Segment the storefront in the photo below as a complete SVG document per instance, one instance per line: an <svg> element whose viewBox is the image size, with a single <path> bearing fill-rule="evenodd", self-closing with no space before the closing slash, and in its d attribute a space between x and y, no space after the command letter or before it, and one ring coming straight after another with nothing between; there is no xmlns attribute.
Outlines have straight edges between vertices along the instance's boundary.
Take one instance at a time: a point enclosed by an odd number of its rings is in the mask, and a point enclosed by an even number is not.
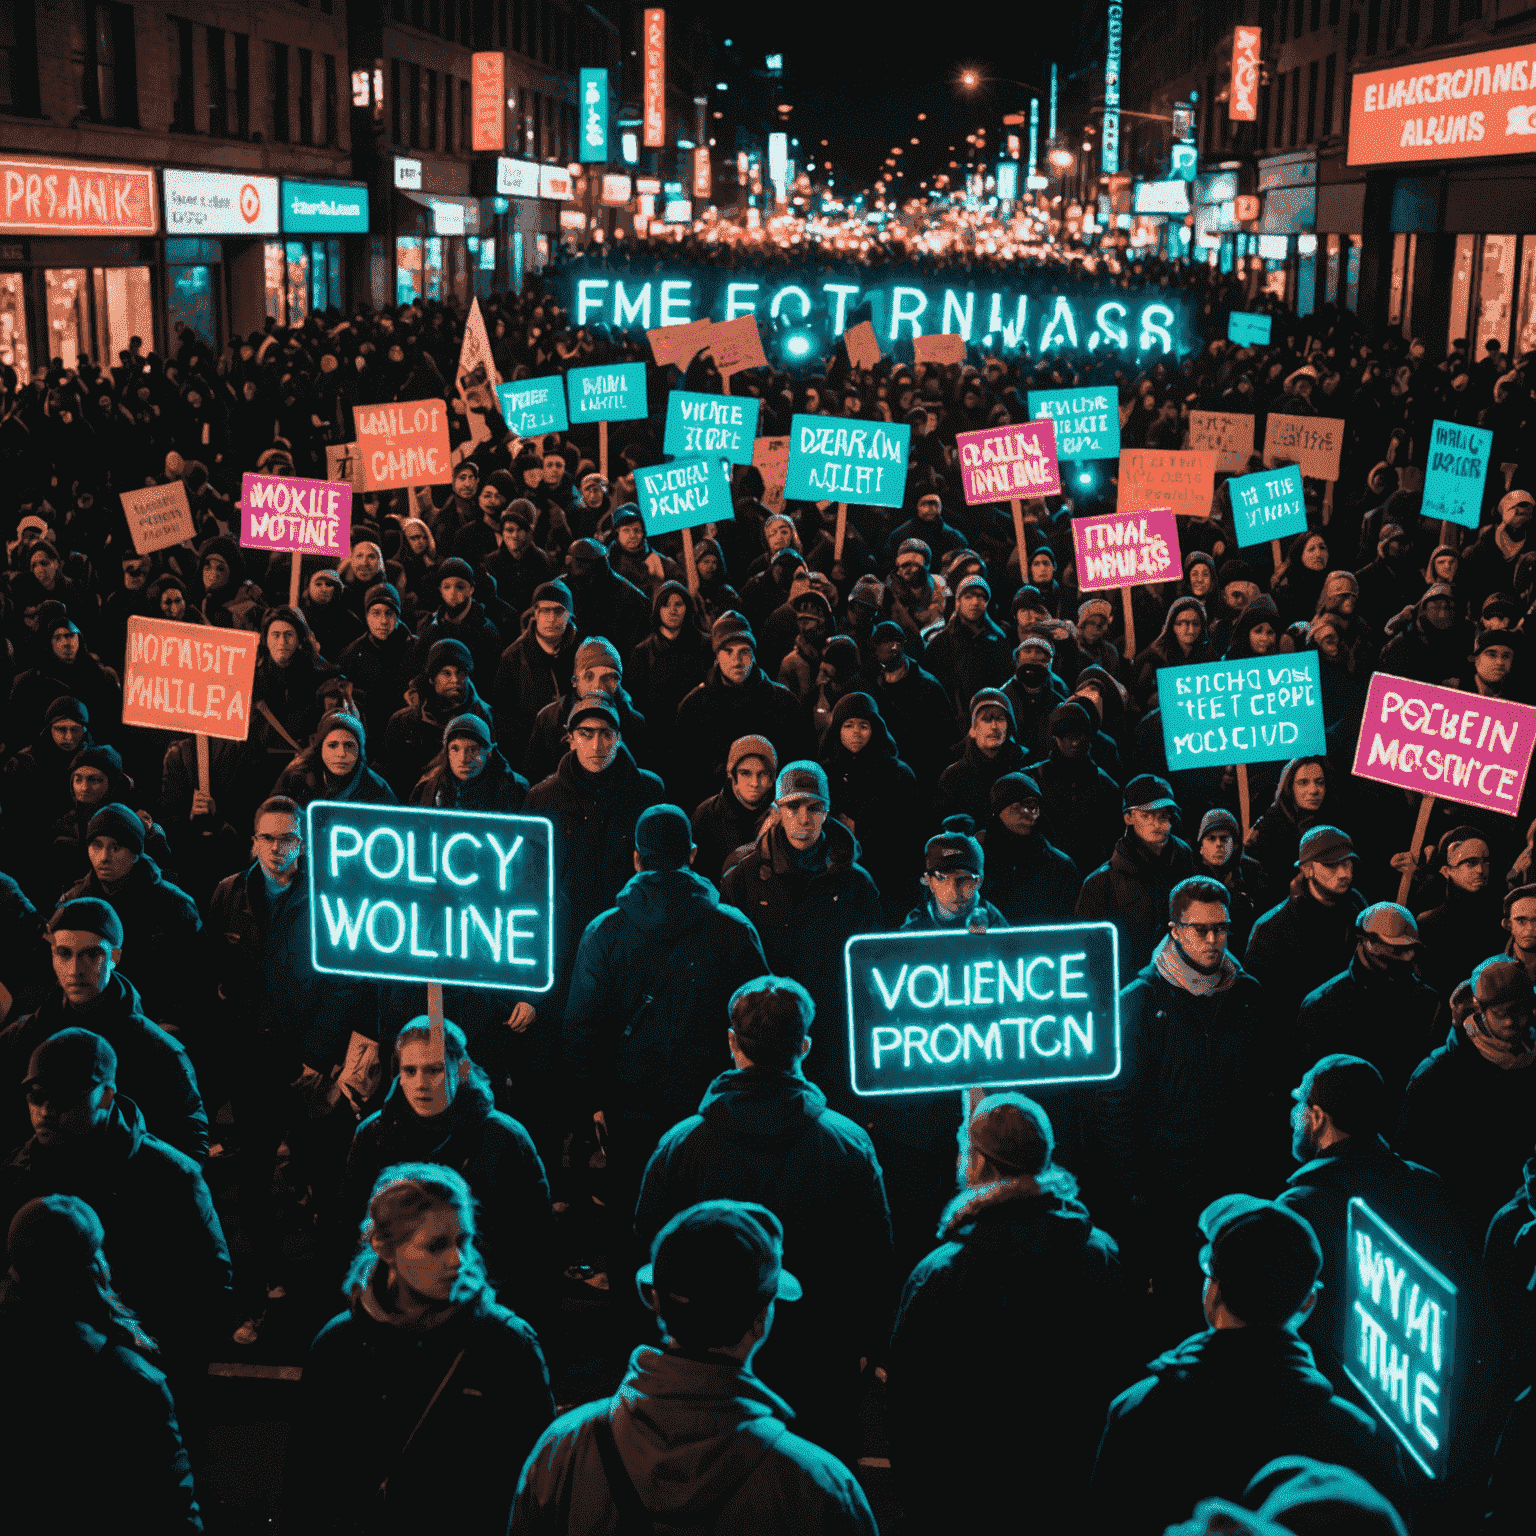
<svg viewBox="0 0 1536 1536"><path fill-rule="evenodd" d="M405 306L419 299L467 308L475 289L474 276L481 260L483 203L488 200L470 195L469 164L441 159L394 157L394 182L389 233L393 259L393 290L385 302ZM495 246L490 249L494 267Z"/></svg>
<svg viewBox="0 0 1536 1536"><path fill-rule="evenodd" d="M1258 160L1258 174L1260 254L1265 260L1264 289L1291 306L1299 316L1312 315L1317 305L1318 240L1316 230L1318 193L1316 153L1310 148Z"/></svg>
<svg viewBox="0 0 1536 1536"><path fill-rule="evenodd" d="M344 311L347 301L343 236L366 237L369 231L370 207L368 188L363 184L283 179L280 209L282 240L266 242L263 253L266 314L282 324L300 325L311 313L327 310Z"/></svg>

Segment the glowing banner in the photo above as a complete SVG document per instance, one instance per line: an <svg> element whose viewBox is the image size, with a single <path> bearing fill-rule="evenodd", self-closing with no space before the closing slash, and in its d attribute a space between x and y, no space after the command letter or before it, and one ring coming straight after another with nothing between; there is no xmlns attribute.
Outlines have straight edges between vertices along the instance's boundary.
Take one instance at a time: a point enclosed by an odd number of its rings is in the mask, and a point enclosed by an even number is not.
<svg viewBox="0 0 1536 1536"><path fill-rule="evenodd" d="M1234 29L1229 98L1229 118L1234 121L1256 121L1258 108L1259 75L1261 59L1261 28L1237 25Z"/></svg>
<svg viewBox="0 0 1536 1536"><path fill-rule="evenodd" d="M453 477L445 401L434 398L417 401L354 408L354 418L363 468L365 489L369 491L411 487L416 485L449 483Z"/></svg>
<svg viewBox="0 0 1536 1536"><path fill-rule="evenodd" d="M1307 521L1301 471L1296 465L1235 477L1228 482L1237 542L1240 548L1306 532Z"/></svg>
<svg viewBox="0 0 1536 1536"><path fill-rule="evenodd" d="M1028 391L1028 408L1031 419L1049 419L1055 424L1058 454L1063 460L1076 461L1118 457L1120 450L1120 422L1116 387L1112 385L1103 388L1068 390Z"/></svg>
<svg viewBox="0 0 1536 1536"><path fill-rule="evenodd" d="M164 485L120 492L120 499L135 549L140 554L147 554L194 539L195 529L184 483L178 479Z"/></svg>
<svg viewBox="0 0 1536 1536"><path fill-rule="evenodd" d="M675 532L708 523L735 520L728 473L717 455L706 458L688 458L634 471L639 505L647 532L653 535Z"/></svg>
<svg viewBox="0 0 1536 1536"><path fill-rule="evenodd" d="M956 442L966 505L1059 494L1061 488L1054 426L1049 419L1021 424L1011 424L958 434Z"/></svg>
<svg viewBox="0 0 1536 1536"><path fill-rule="evenodd" d="M1109 922L999 929L973 935L963 928L855 936L844 945L852 1087L859 1096L881 1096L1066 1082L1103 1082L1117 1077L1121 1066L1117 933Z"/></svg>
<svg viewBox="0 0 1536 1536"><path fill-rule="evenodd" d="M472 152L501 152L505 147L505 113L504 56L500 51L472 53Z"/></svg>
<svg viewBox="0 0 1536 1536"><path fill-rule="evenodd" d="M1372 674L1352 771L1356 776L1513 816L1520 804L1536 736L1536 708L1377 672Z"/></svg>
<svg viewBox="0 0 1536 1536"><path fill-rule="evenodd" d="M723 457L732 463L749 464L753 461L755 436L760 405L758 397L741 397L674 391L669 394L663 450L674 456L704 456Z"/></svg>
<svg viewBox="0 0 1536 1536"><path fill-rule="evenodd" d="M266 476L247 472L243 475L240 500L241 525L239 542L242 547L318 555L341 562L350 552L352 489L350 484L338 481Z"/></svg>
<svg viewBox="0 0 1536 1536"><path fill-rule="evenodd" d="M1421 516L1428 521L1442 520L1475 529L1480 521L1483 491L1493 443L1493 432L1481 428L1434 420L1422 495Z"/></svg>
<svg viewBox="0 0 1536 1536"><path fill-rule="evenodd" d="M1176 579L1180 571L1180 555L1176 519L1170 510L1154 510L1072 519L1078 586L1083 593Z"/></svg>
<svg viewBox="0 0 1536 1536"><path fill-rule="evenodd" d="M1309 652L1164 668L1156 674L1167 765L1171 771L1289 759L1327 751L1321 703L1317 653Z"/></svg>
<svg viewBox="0 0 1536 1536"><path fill-rule="evenodd" d="M574 423L644 419L648 413L645 364L627 363L570 370L566 377L570 421Z"/></svg>
<svg viewBox="0 0 1536 1536"><path fill-rule="evenodd" d="M581 68L580 73L580 127L578 160L582 163L606 164L609 158L609 87L607 70L602 68Z"/></svg>
<svg viewBox="0 0 1536 1536"><path fill-rule="evenodd" d="M1233 311L1228 314L1227 338L1237 346L1265 346L1270 343L1272 330L1272 316L1247 312Z"/></svg>
<svg viewBox="0 0 1536 1536"><path fill-rule="evenodd" d="M552 823L543 817L317 801L306 808L312 965L317 972L405 982L428 982L531 993L546 993L554 983L554 872Z"/></svg>
<svg viewBox="0 0 1536 1536"><path fill-rule="evenodd" d="M665 115L665 50L666 14L664 9L645 9L643 17L643 145L648 148L663 148L666 142Z"/></svg>
<svg viewBox="0 0 1536 1536"><path fill-rule="evenodd" d="M787 436L775 436L755 439L752 462L761 474L764 482L763 505L771 513L782 513L785 501L785 488L791 439Z"/></svg>
<svg viewBox="0 0 1536 1536"><path fill-rule="evenodd" d="M566 407L564 384L558 375L545 378L531 378L497 386L496 392L499 408L509 430L524 438L566 429L569 424Z"/></svg>
<svg viewBox="0 0 1536 1536"><path fill-rule="evenodd" d="M1100 148L1101 170L1108 175L1119 171L1118 138L1120 111L1120 88L1123 12L1122 5L1113 1L1107 7L1107 29L1103 129ZM1031 172L1034 168L1033 140L1032 136Z"/></svg>
<svg viewBox="0 0 1536 1536"><path fill-rule="evenodd" d="M1188 447L1193 450L1216 452L1217 458L1216 469L1218 473L1241 473L1246 471L1254 446L1255 418L1250 413L1191 411L1189 415Z"/></svg>
<svg viewBox="0 0 1536 1536"><path fill-rule="evenodd" d="M1338 479L1345 424L1342 419L1288 416L1271 413L1267 418L1264 451L1265 461L1272 464L1283 461L1297 464L1304 476L1332 482Z"/></svg>
<svg viewBox="0 0 1536 1536"><path fill-rule="evenodd" d="M129 615L123 679L122 724L206 735L237 741L247 740L259 636L255 632Z"/></svg>
<svg viewBox="0 0 1536 1536"><path fill-rule="evenodd" d="M1352 1382L1429 1478L1440 1479L1446 1474L1452 1432L1450 1413L1456 1356L1457 1286L1409 1245L1357 1196L1348 1203L1344 1285L1345 1327L1344 1370Z"/></svg>
<svg viewBox="0 0 1536 1536"><path fill-rule="evenodd" d="M1194 450L1125 449L1121 451L1116 510L1124 511L1166 507L1178 514L1203 518L1209 515L1213 495L1217 453Z"/></svg>
<svg viewBox="0 0 1536 1536"><path fill-rule="evenodd" d="M911 427L907 424L869 422L828 424L828 418L797 414L792 417L790 453L784 494L791 499L850 502L857 504L899 507L904 498Z"/></svg>

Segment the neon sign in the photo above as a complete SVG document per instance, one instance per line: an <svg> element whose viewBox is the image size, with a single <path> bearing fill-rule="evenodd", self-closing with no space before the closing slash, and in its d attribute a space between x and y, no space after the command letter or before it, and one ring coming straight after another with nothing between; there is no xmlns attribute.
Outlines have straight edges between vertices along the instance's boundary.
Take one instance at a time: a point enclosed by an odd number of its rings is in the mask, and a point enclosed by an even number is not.
<svg viewBox="0 0 1536 1536"><path fill-rule="evenodd" d="M312 963L317 972L386 980L441 983L533 993L547 992L554 983L554 874L552 825L548 818L317 801L306 807Z"/></svg>
<svg viewBox="0 0 1536 1536"><path fill-rule="evenodd" d="M963 929L854 936L844 947L852 1085L858 1096L882 1096L1043 1083L1107 1081L1119 1075L1121 1062L1116 930L1106 922L968 932Z"/></svg>

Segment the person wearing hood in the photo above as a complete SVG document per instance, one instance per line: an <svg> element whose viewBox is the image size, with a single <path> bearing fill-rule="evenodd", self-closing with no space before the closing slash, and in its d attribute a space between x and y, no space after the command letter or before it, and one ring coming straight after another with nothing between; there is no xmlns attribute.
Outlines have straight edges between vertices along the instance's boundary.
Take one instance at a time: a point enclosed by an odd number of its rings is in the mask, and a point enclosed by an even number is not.
<svg viewBox="0 0 1536 1536"><path fill-rule="evenodd" d="M1325 579L1313 620L1314 627L1328 620L1335 626L1338 637L1336 646L1324 650L1324 642L1313 633L1312 640L1323 652L1324 661L1333 665L1352 677L1362 679L1358 686L1362 706L1365 692L1364 680L1374 664L1383 642L1382 626L1372 628L1359 613L1360 584L1348 571L1333 570ZM1329 669L1324 666L1326 705L1326 675Z"/></svg>
<svg viewBox="0 0 1536 1536"><path fill-rule="evenodd" d="M535 589L521 635L502 652L495 674L493 693L497 737L505 743L514 765L521 761L536 717L543 707L569 691L580 634L573 616L573 601L569 588L560 580L545 582Z"/></svg>
<svg viewBox="0 0 1536 1536"><path fill-rule="evenodd" d="M1054 618L1068 617L1067 605L1070 596L1058 578L1056 557L1048 545L1042 543L1029 553L1029 574L1028 581L1040 595L1046 606L1047 613Z"/></svg>
<svg viewBox="0 0 1536 1536"><path fill-rule="evenodd" d="M120 754L111 746L84 747L70 762L71 807L54 823L50 875L55 893L78 880L89 870L88 846L90 821L99 809L110 802L127 804L135 792L135 783L124 771ZM150 818L145 828L145 850L162 870L171 867L171 853L163 829ZM140 812L140 820L145 822L148 813Z"/></svg>
<svg viewBox="0 0 1536 1536"><path fill-rule="evenodd" d="M533 504L521 496L513 476L503 468L494 471L477 485L475 516L440 541L439 556L458 558L473 568L482 565L501 543L504 515L511 506L519 503L533 513ZM432 576L434 587L439 574L435 567Z"/></svg>
<svg viewBox="0 0 1536 1536"><path fill-rule="evenodd" d="M114 736L122 710L122 688L115 672L99 663L87 650L79 626L59 602L44 604L32 644L32 666L18 675L10 689L8 737L21 742L36 736L50 705L61 698L73 698L82 702L107 736Z"/></svg>
<svg viewBox="0 0 1536 1536"><path fill-rule="evenodd" d="M1337 802L1332 765L1325 756L1305 756L1289 761L1281 772L1272 803L1249 831L1244 850L1259 863L1267 890L1275 893L1288 887L1294 873L1301 840L1310 829L1320 824L1340 824L1345 818L1345 808Z"/></svg>
<svg viewBox="0 0 1536 1536"><path fill-rule="evenodd" d="M1285 624L1312 617L1331 563L1329 546L1323 534L1315 530L1296 535L1289 545L1284 560L1271 580L1271 591Z"/></svg>
<svg viewBox="0 0 1536 1536"><path fill-rule="evenodd" d="M1058 845L1079 870L1096 868L1109 854L1112 843L1111 829L1122 810L1121 790L1091 758L1096 732L1090 704L1068 699L1053 710L1046 725L1051 745L1047 756L1022 766L1039 787L1043 798L1042 808L1049 817Z"/></svg>
<svg viewBox="0 0 1536 1536"><path fill-rule="evenodd" d="M441 562L433 572L441 605L422 620L417 629L413 655L418 666L440 640L454 640L464 646L473 657L475 670L483 677L493 676L499 663L503 648L501 636L482 604L475 599L476 575L468 562L460 558L451 558Z"/></svg>
<svg viewBox="0 0 1536 1536"><path fill-rule="evenodd" d="M663 1345L636 1348L618 1392L565 1413L543 1434L523 1469L509 1529L514 1533L608 1531L646 1523L730 1531L735 1536L775 1536L784 1531L815 1531L830 1536L876 1536L876 1522L856 1477L833 1455L787 1428L796 1411L757 1376L753 1359L775 1328L779 1302L799 1304L805 1289L783 1263L784 1225L765 1205L718 1198L690 1206L661 1227L636 1278L642 1300L656 1313Z"/></svg>
<svg viewBox="0 0 1536 1536"><path fill-rule="evenodd" d="M320 711L317 688L322 679L337 672L334 665L317 657L306 620L296 608L282 606L266 611L260 622L253 700L254 714L250 738L264 755L273 780L312 736Z"/></svg>
<svg viewBox="0 0 1536 1536"><path fill-rule="evenodd" d="M884 620L874 626L869 639L873 656L868 691L875 699L894 739L900 743L915 774L924 804L931 802L957 731L956 718L944 687L907 652L908 635L895 620Z"/></svg>
<svg viewBox="0 0 1536 1536"><path fill-rule="evenodd" d="M1456 687L1465 671L1470 637L1466 625L1455 621L1455 597L1450 588L1437 583L1426 590L1415 606L1399 616L1405 622L1382 649L1378 669L1416 681Z"/></svg>
<svg viewBox="0 0 1536 1536"><path fill-rule="evenodd" d="M521 813L530 786L526 778L512 769L492 737L490 727L479 715L467 714L454 717L444 728L442 752L429 763L408 798L411 804L446 809L473 810L507 815Z"/></svg>
<svg viewBox="0 0 1536 1536"><path fill-rule="evenodd" d="M208 541L199 552L199 571L203 592L201 612L212 626L255 630L260 625L265 606L260 588L248 579L244 556L235 538L229 535L220 535Z"/></svg>
<svg viewBox="0 0 1536 1536"><path fill-rule="evenodd" d="M1281 630L1280 614L1274 599L1266 594L1260 594L1251 600L1232 624L1230 639L1223 660L1243 660L1276 654Z"/></svg>
<svg viewBox="0 0 1536 1536"><path fill-rule="evenodd" d="M1192 852L1193 858L1191 873L1218 880L1227 887L1231 901L1231 919L1230 948L1239 955L1245 953L1248 936L1259 913L1268 909L1267 889L1262 867L1242 850L1238 818L1223 808L1214 808L1204 814Z"/></svg>
<svg viewBox="0 0 1536 1536"><path fill-rule="evenodd" d="M498 1300L477 1245L475 1197L470 1184L455 1168L421 1160L385 1168L368 1194L361 1240L344 1288L349 1306L316 1335L305 1363L284 1481L284 1528L302 1536L409 1535L440 1525L446 1504L465 1531L506 1531L521 1465L555 1412L545 1357L531 1325Z"/></svg>
<svg viewBox="0 0 1536 1536"><path fill-rule="evenodd" d="M1118 678L1125 665L1119 649L1108 636L1116 618L1113 605L1101 595L1092 595L1079 604L1077 612L1077 646L1085 664L1076 681L1081 683L1082 673L1095 666L1109 676Z"/></svg>
<svg viewBox="0 0 1536 1536"><path fill-rule="evenodd" d="M985 879L985 857L980 843L974 835L976 825L968 815L947 817L939 833L927 841L924 858L925 871L919 880L927 899L907 912L901 930L939 930L963 928L972 933L1008 926L1002 911L980 895Z"/></svg>
<svg viewBox="0 0 1536 1536"><path fill-rule="evenodd" d="M1439 586L1449 593L1452 589L1448 583L1430 583L1427 588L1416 562L1412 542L1406 530L1396 522L1388 522L1381 529L1377 558L1360 570L1357 578L1359 590L1359 611L1363 622L1379 632L1393 616L1419 602L1427 590ZM1455 601L1453 596L1453 618L1455 614Z"/></svg>
<svg viewBox="0 0 1536 1536"><path fill-rule="evenodd" d="M710 669L713 659L708 637L699 621L698 607L683 583L668 579L657 588L652 600L650 633L632 650L626 671L627 685L637 706L647 718L654 720L665 742L676 719L678 706L691 690L703 682Z"/></svg>
<svg viewBox="0 0 1536 1536"><path fill-rule="evenodd" d="M1217 575L1217 566L1214 556L1203 550L1194 550L1185 556L1183 564L1184 577L1177 595L1195 597L1203 604L1212 604Z"/></svg>
<svg viewBox="0 0 1536 1536"><path fill-rule="evenodd" d="M1536 497L1527 489L1514 489L1499 499L1495 523L1482 528L1476 542L1464 557L1457 580L1459 596L1469 612L1477 612L1488 594L1495 591L1512 592L1515 588L1515 571L1521 554L1531 547L1532 518L1536 511Z"/></svg>
<svg viewBox="0 0 1536 1536"><path fill-rule="evenodd" d="M379 759L382 775L398 797L408 796L431 759L441 750L443 730L451 719L466 712L480 716L490 727L492 714L475 689L472 679L476 659L465 645L447 637L434 643L427 655L426 666L415 685L419 694L417 702L396 711L390 718Z"/></svg>
<svg viewBox="0 0 1536 1536"><path fill-rule="evenodd" d="M1204 663L1217 659L1207 632L1205 609L1201 600L1193 597L1178 597L1171 604L1162 629L1156 640L1136 657L1134 665L1136 680L1133 692L1143 709L1157 698L1156 672L1167 666L1187 666Z"/></svg>
<svg viewBox="0 0 1536 1536"><path fill-rule="evenodd" d="M927 546L930 556L941 559L952 552L966 547L965 537L945 519L942 499L937 493L929 491L917 497L913 516L896 527L888 536L884 550L885 569L897 565L902 546L909 541L921 541Z"/></svg>
<svg viewBox="0 0 1536 1536"><path fill-rule="evenodd" d="M991 785L1005 773L1016 771L1024 765L1025 755L1017 740L1012 701L998 688L983 688L969 704L970 726L959 758L943 770L938 781L935 804L939 820L951 814L968 814L978 826L985 819Z"/></svg>
<svg viewBox="0 0 1536 1536"><path fill-rule="evenodd" d="M528 779L535 784L553 773L565 751L566 719L575 700L599 693L607 694L619 714L624 745L641 765L651 761L646 718L636 708L624 685L623 667L617 649L603 637L597 636L583 640L576 650L571 689L541 709L535 719L522 763Z"/></svg>
<svg viewBox="0 0 1536 1536"><path fill-rule="evenodd" d="M761 568L754 567L755 572L741 589L742 606L740 610L754 628L760 628L767 623L771 615L787 601L796 572L807 568L803 554L786 539L772 551ZM793 523L786 517L768 518L764 525L765 539L775 526L793 531Z"/></svg>
<svg viewBox="0 0 1536 1536"><path fill-rule="evenodd" d="M519 497L500 512L500 544L483 561L483 568L494 578L499 593L516 616L524 614L532 602L535 590L555 577L556 561L534 542L532 531L536 512L531 502Z"/></svg>
<svg viewBox="0 0 1536 1536"><path fill-rule="evenodd" d="M208 620L197 606L187 603L186 586L181 577L169 572L158 578L148 587L146 608L149 617L196 625L208 625Z"/></svg>
<svg viewBox="0 0 1536 1536"><path fill-rule="evenodd" d="M337 659L343 673L354 682L361 696L362 719L369 730L382 734L387 728L389 718L403 703L405 691L412 675L413 638L402 621L400 592L392 583L380 582L368 589L363 609L366 632L346 646Z"/></svg>
<svg viewBox="0 0 1536 1536"><path fill-rule="evenodd" d="M1034 778L1024 771L1007 773L994 782L989 795L990 815L983 834L986 853L990 897L1010 925L1023 925L1035 921L1065 921L1072 915L1081 885L1081 876L1073 860L1049 840L1042 793Z"/></svg>
<svg viewBox="0 0 1536 1536"><path fill-rule="evenodd" d="M1002 692L1012 701L1018 739L1027 759L1032 760L1048 752L1050 743L1049 723L1054 711L1067 699L1067 687L1053 669L1055 649L1051 641L1042 635L1030 633L1025 636L1015 651L1015 671L1002 686Z"/></svg>
<svg viewBox="0 0 1536 1536"><path fill-rule="evenodd" d="M1511 903L1500 895L1492 881L1492 852L1488 836L1476 827L1463 824L1442 835L1434 855L1435 872L1440 874L1443 899L1437 906L1418 914L1417 921L1424 948L1419 964L1420 974L1442 1000L1447 1000L1454 988L1469 976L1477 963L1495 949L1501 923Z"/></svg>
<svg viewBox="0 0 1536 1536"><path fill-rule="evenodd" d="M72 697L57 698L44 710L42 723L32 742L5 762L3 772L3 801L13 810L25 803L30 815L47 819L41 825L49 825L67 810L72 801L71 762L81 748L98 744L91 730L91 712L83 702ZM29 825L34 845L40 839L42 827L34 822ZM17 829L25 835L27 827Z"/></svg>
<svg viewBox="0 0 1536 1536"><path fill-rule="evenodd" d="M326 713L319 721L313 742L290 763L273 785L272 795L292 797L302 808L314 800L350 801L362 804L398 805L399 799L387 783L367 765L367 735L363 719L349 712L337 710Z"/></svg>
<svg viewBox="0 0 1536 1536"><path fill-rule="evenodd" d="M609 565L617 576L630 582L650 600L663 582L681 580L682 571L675 561L657 552L650 544L639 507L627 503L614 511L612 518L612 541L608 550Z"/></svg>
<svg viewBox="0 0 1536 1536"><path fill-rule="evenodd" d="M649 631L651 601L646 594L611 568L607 548L595 539L580 539L569 545L565 579L574 600L574 613L584 635L602 635L615 645L621 656L627 656Z"/></svg>
<svg viewBox="0 0 1536 1536"><path fill-rule="evenodd" d="M946 690L957 716L964 717L979 690L999 688L1010 678L1013 648L1007 635L986 612L992 594L985 577L974 575L964 578L956 595L954 613L942 631L931 640L924 654L925 664Z"/></svg>
<svg viewBox="0 0 1536 1536"><path fill-rule="evenodd" d="M793 648L780 662L776 679L791 691L802 705L810 697L817 683L824 648L835 627L831 604L824 594L810 586L791 598L788 606L793 612L797 631Z"/></svg>
<svg viewBox="0 0 1536 1536"><path fill-rule="evenodd" d="M1096 728L1090 747L1090 756L1118 784L1127 776L1125 765L1133 740L1130 728L1128 691L1117 676L1094 663L1080 669L1068 701L1082 704L1090 710L1090 721Z"/></svg>
<svg viewBox="0 0 1536 1536"><path fill-rule="evenodd" d="M300 607L323 657L334 662L345 648L363 633L364 624L344 600L342 579L335 570L327 567L316 571L310 577Z"/></svg>
<svg viewBox="0 0 1536 1536"><path fill-rule="evenodd" d="M977 1103L960 1131L959 1190L940 1217L937 1246L915 1266L903 1289L887 1356L887 1418L892 1467L909 1521L919 1530L984 1529L1019 1498L1017 1458L1021 1447L1049 1478L1051 1504L1060 1509L1080 1508L1108 1401L1128 1365L1127 1342L1116 1319L1125 1305L1118 1246L1078 1199L1076 1179L1053 1162L1054 1130L1043 1106L1017 1092L998 1092ZM1041 1319L1090 1314L1098 1321L1091 1330L1040 1327Z"/></svg>
<svg viewBox="0 0 1536 1536"><path fill-rule="evenodd" d="M1209 619L1209 637L1213 659L1220 656L1230 642L1234 623L1248 605L1261 591L1258 574L1244 559L1234 557L1226 560L1218 568L1214 599L1205 606Z"/></svg>

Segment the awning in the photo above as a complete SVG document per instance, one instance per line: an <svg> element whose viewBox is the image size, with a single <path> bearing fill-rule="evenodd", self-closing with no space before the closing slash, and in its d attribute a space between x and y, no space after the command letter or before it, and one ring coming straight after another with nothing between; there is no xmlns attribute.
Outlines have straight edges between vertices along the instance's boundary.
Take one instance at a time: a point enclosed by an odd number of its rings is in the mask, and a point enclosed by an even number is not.
<svg viewBox="0 0 1536 1536"><path fill-rule="evenodd" d="M439 234L449 233L471 235L478 235L480 231L480 202L479 198L401 189L397 189L400 195L434 212L434 233ZM462 228L440 228L438 223L451 224L457 217L451 212L439 222L434 210L444 207L461 210Z"/></svg>

